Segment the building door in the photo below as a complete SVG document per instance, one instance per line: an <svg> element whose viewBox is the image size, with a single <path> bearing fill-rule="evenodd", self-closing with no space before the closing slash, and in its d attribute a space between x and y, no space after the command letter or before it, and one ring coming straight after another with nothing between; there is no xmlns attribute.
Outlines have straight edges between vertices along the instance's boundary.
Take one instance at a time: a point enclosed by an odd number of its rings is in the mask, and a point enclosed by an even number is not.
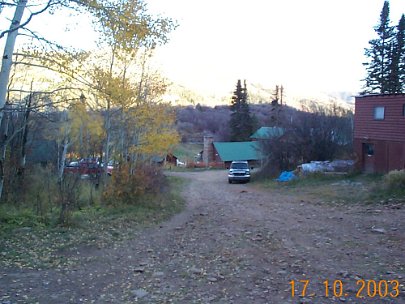
<svg viewBox="0 0 405 304"><path fill-rule="evenodd" d="M363 171L366 173L374 173L375 171L375 161L374 148L374 144L367 143L363 143L363 148L362 146L363 154Z"/></svg>

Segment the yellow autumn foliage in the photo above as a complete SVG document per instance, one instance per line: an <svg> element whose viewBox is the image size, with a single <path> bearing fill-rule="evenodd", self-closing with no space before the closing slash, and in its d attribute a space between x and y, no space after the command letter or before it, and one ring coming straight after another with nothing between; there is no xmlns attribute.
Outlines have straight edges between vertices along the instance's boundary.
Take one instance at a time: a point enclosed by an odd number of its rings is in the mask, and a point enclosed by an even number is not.
<svg viewBox="0 0 405 304"><path fill-rule="evenodd" d="M81 99L71 104L69 111L69 115L70 137L73 145L73 149L82 157L86 157L90 155L101 151L101 143L104 136L103 120L99 113L92 111L88 111L85 104Z"/></svg>
<svg viewBox="0 0 405 304"><path fill-rule="evenodd" d="M174 127L175 119L175 115L174 111L169 104L160 103L158 104L145 104L137 106L130 114L131 114L133 124L132 127L132 131L138 140L131 145L130 152L133 153L142 154L150 157L158 155L162 156L168 153L172 147L179 142L179 136Z"/></svg>

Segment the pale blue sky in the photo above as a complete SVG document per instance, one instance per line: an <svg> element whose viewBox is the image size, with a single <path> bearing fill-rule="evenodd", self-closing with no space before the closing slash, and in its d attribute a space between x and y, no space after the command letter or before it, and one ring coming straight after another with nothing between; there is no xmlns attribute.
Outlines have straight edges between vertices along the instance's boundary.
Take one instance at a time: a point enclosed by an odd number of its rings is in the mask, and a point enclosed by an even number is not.
<svg viewBox="0 0 405 304"><path fill-rule="evenodd" d="M232 91L238 78L273 88L275 84L283 84L287 90L306 92L359 91L361 87L361 80L364 76L364 48L368 46L368 41L374 37L373 28L378 22L384 0L248 0L147 0L148 6L151 12L174 18L180 25L170 36L170 42L157 50L155 64L168 79L206 94L225 94ZM70 17L63 13L58 13L50 18L40 17L33 20L32 26L49 38L67 44L88 49L92 48L94 38L88 19ZM390 0L392 24L397 24L401 14L405 12L405 0ZM5 27L4 14L0 14L0 29Z"/></svg>
<svg viewBox="0 0 405 304"><path fill-rule="evenodd" d="M383 0L341 0L337 1L317 0L285 0L281 1L267 0L207 0L201 1L179 0L150 0L150 9L162 12L179 20L180 26L172 36L171 42L157 53L163 67L169 76L175 80L205 91L214 91L232 90L237 78L241 78L273 87L277 83L282 83L287 88L304 91L359 91L361 86L360 80L364 77L364 49L374 34L373 27L377 24L383 4ZM405 0L390 0L391 21L397 25L401 14L405 12Z"/></svg>

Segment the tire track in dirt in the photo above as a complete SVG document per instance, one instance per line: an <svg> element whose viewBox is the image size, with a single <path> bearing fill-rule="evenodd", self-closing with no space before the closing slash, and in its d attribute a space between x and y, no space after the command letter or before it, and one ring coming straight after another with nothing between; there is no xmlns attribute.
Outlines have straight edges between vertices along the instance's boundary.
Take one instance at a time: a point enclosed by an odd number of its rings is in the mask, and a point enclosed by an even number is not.
<svg viewBox="0 0 405 304"><path fill-rule="evenodd" d="M358 287L355 282L360 279L396 280L404 284L405 250L404 209L394 210L382 207L378 213L364 205L342 206L325 206L309 202L296 195L282 195L276 192L264 192L257 189L251 184L227 184L226 171L204 171L200 172L169 173L190 180L182 193L188 204L184 211L161 225L140 230L133 240L124 242L113 248L99 250L91 261L62 270L21 271L9 272L0 278L0 303L109 303L341 303L405 303L405 292L402 284L398 298L356 298ZM341 297L325 297L324 280L343 282L345 295ZM302 291L302 286L296 285L296 295L292 298L290 280L298 282L303 279L309 280L308 290L305 297L298 296ZM26 298L16 296L17 290L22 290ZM379 232L373 231L372 227L383 229Z"/></svg>

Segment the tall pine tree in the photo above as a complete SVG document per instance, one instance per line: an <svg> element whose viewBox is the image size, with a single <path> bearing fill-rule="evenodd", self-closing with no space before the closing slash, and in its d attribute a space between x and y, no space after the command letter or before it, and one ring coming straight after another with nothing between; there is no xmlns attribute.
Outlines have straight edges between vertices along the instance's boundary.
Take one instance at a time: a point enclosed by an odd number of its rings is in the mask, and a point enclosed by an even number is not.
<svg viewBox="0 0 405 304"><path fill-rule="evenodd" d="M367 75L364 80L365 82L363 94L370 93L389 93L391 80L390 79L390 66L392 65L391 61L393 52L394 32L394 27L390 26L389 9L389 2L385 0L380 16L380 22L374 29L378 37L369 41L370 47L365 50L365 54L369 61L362 64L366 67Z"/></svg>
<svg viewBox="0 0 405 304"><path fill-rule="evenodd" d="M248 97L246 85L246 81L245 80L243 88L239 79L237 82L236 89L232 98L231 105L231 112L232 110L230 121L231 137L231 141L247 141L249 140L254 128L254 120L250 113L248 102Z"/></svg>
<svg viewBox="0 0 405 304"><path fill-rule="evenodd" d="M401 93L405 92L405 17L403 13L396 29L395 38L393 42L392 53L390 65L389 70L389 86L388 93Z"/></svg>

